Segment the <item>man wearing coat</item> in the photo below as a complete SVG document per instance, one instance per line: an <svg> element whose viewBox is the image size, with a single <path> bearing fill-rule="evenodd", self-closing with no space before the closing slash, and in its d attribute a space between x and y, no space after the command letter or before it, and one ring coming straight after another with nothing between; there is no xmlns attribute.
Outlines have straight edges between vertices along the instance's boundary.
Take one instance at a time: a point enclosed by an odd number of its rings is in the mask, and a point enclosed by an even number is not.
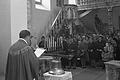
<svg viewBox="0 0 120 80"><path fill-rule="evenodd" d="M10 47L8 55L7 64L6 69L5 80L31 80L36 79L36 80L38 79L39 67L39 61L35 54L34 53L33 49L30 47L31 41L31 35L29 31L27 30L22 30L19 34L19 38L20 38L17 42Z"/></svg>

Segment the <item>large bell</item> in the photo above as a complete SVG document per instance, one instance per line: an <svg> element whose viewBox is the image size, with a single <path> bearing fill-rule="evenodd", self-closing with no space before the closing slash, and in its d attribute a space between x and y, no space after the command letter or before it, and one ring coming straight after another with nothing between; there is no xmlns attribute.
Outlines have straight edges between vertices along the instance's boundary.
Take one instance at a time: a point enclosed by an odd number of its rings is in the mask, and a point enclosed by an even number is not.
<svg viewBox="0 0 120 80"><path fill-rule="evenodd" d="M59 75L64 74L65 73L63 69L61 67L61 61L59 60L52 60L51 63L51 68L49 72L50 74Z"/></svg>

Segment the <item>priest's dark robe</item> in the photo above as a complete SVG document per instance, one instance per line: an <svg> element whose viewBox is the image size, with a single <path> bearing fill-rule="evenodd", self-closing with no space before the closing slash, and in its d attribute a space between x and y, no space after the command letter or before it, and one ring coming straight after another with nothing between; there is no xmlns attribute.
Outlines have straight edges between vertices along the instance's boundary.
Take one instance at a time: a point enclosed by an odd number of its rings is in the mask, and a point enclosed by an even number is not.
<svg viewBox="0 0 120 80"><path fill-rule="evenodd" d="M39 61L38 59L34 53L32 48L28 45L27 44L24 40L18 40L16 43L11 46L9 51L8 56L6 68L5 80L33 80L34 78L37 79L37 76L39 72Z"/></svg>

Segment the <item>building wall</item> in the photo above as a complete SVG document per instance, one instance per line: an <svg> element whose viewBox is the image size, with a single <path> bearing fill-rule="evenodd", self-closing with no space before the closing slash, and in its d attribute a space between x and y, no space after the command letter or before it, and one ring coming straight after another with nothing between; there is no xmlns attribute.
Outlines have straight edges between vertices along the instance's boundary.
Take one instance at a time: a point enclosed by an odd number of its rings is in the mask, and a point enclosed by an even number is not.
<svg viewBox="0 0 120 80"><path fill-rule="evenodd" d="M7 57L8 50L11 43L11 32L10 29L11 31L10 24L11 26L10 21L10 0L0 0L0 74L4 74L5 68Z"/></svg>
<svg viewBox="0 0 120 80"><path fill-rule="evenodd" d="M113 10L113 24L116 29L120 29L119 26L119 21L120 11L120 7L114 7Z"/></svg>
<svg viewBox="0 0 120 80"><path fill-rule="evenodd" d="M9 0L11 1L10 6L11 4L10 8L11 7L10 11L11 9L11 14L10 12L11 16L11 42L12 44L18 40L19 36L18 35L21 30L26 29L27 29L27 0Z"/></svg>
<svg viewBox="0 0 120 80"><path fill-rule="evenodd" d="M50 11L43 10L35 9L35 7L32 11L32 25L31 26L33 27L30 28L33 34L33 35L37 36L39 34L40 36L43 32L44 34L44 28L49 20Z"/></svg>
<svg viewBox="0 0 120 80"><path fill-rule="evenodd" d="M35 6L35 1L34 0L30 0L32 4L32 14L31 18L32 16L31 24L31 28L30 29L33 35L38 37L38 43L40 39L40 38L44 33L45 35L46 29L47 31L50 27L50 23L51 25L54 19L58 13L60 9L60 8L56 6L56 0L50 0L50 3L51 7L50 5L51 9L50 10L36 9Z"/></svg>

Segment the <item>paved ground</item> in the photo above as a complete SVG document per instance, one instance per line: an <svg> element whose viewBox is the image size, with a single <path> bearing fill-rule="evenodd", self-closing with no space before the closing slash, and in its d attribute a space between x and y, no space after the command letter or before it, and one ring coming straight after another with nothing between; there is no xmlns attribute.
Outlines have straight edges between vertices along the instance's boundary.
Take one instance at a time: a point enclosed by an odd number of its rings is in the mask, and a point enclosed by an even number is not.
<svg viewBox="0 0 120 80"><path fill-rule="evenodd" d="M4 77L4 75L2 74L0 74L0 80L5 80Z"/></svg>
<svg viewBox="0 0 120 80"><path fill-rule="evenodd" d="M88 68L84 69L78 68L74 70L71 70L71 71L73 75L73 80L105 80L106 74L105 76L105 71L100 69L96 69Z"/></svg>
<svg viewBox="0 0 120 80"><path fill-rule="evenodd" d="M105 76L105 71L100 69L87 68L85 69L78 68L76 69L69 70L67 71L71 71L73 76L73 80L105 80L106 74ZM4 75L0 75L0 80L5 80L4 77Z"/></svg>

